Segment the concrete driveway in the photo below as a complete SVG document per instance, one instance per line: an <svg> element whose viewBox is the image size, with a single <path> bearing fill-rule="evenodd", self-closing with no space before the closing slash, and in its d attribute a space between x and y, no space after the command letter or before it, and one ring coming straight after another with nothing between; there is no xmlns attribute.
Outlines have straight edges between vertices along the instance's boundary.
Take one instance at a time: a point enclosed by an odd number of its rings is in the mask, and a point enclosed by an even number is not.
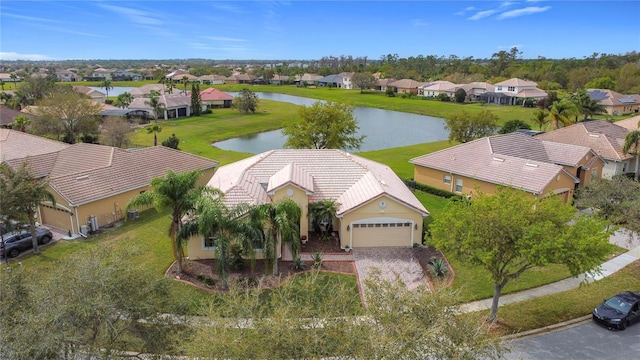
<svg viewBox="0 0 640 360"><path fill-rule="evenodd" d="M358 278L362 295L364 295L365 287L365 281L377 268L380 272L380 276L386 280L392 280L399 279L405 283L408 289L412 290L421 285L428 286L428 280L423 270L415 256L412 248L404 248L387 247L383 248L357 248L352 250Z"/></svg>

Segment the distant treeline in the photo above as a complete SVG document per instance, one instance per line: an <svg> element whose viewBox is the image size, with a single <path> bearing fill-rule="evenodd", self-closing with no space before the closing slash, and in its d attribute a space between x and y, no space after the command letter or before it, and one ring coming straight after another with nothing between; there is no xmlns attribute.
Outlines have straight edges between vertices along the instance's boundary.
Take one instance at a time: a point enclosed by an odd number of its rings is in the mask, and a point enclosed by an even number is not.
<svg viewBox="0 0 640 360"><path fill-rule="evenodd" d="M195 59L141 60L75 60L53 61L0 61L0 72L22 71L26 68L75 68L82 69L99 66L106 68L130 69L134 72L138 69L154 70L153 75L159 79L164 74L174 69L184 69L196 76L211 74L230 76L233 70L250 71L257 76L272 77L276 75L294 76L305 73L314 73L325 76L342 72L363 72L372 74L377 73L386 78L402 79L407 78L419 81L447 80L456 83L466 83L476 81L485 81L493 83L515 77L537 82L539 87L546 90L564 90L571 92L584 88L610 89L623 93L640 93L640 53L633 51L622 55L593 53L591 56L580 59L549 59L542 57L535 59L523 59L521 51L514 47L509 51L501 51L494 53L490 59L478 59L471 57L460 58L456 55L444 56L431 55L402 58L395 54L382 55L378 60L366 57L340 56L327 56L317 60L217 60Z"/></svg>

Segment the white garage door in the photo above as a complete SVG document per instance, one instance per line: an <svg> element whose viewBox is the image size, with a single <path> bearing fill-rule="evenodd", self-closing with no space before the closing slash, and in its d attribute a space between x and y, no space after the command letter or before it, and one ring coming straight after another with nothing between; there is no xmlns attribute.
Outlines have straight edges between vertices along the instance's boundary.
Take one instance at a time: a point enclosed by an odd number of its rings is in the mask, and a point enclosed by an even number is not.
<svg viewBox="0 0 640 360"><path fill-rule="evenodd" d="M411 235L413 223L409 221L398 221L391 221L387 222L352 224L352 243L354 248L359 247L373 247L398 246L407 247L412 245Z"/></svg>

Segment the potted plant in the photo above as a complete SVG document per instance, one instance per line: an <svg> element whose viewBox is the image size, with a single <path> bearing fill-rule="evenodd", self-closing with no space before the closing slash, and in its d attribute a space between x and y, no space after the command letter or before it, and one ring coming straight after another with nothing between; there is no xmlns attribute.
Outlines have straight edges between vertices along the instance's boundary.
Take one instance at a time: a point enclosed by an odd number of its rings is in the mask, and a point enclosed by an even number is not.
<svg viewBox="0 0 640 360"><path fill-rule="evenodd" d="M349 245L345 245L344 250L345 252L349 252L350 251L350 247Z"/></svg>
<svg viewBox="0 0 640 360"><path fill-rule="evenodd" d="M306 235L301 235L300 238L302 244L305 245L308 241L308 239Z"/></svg>

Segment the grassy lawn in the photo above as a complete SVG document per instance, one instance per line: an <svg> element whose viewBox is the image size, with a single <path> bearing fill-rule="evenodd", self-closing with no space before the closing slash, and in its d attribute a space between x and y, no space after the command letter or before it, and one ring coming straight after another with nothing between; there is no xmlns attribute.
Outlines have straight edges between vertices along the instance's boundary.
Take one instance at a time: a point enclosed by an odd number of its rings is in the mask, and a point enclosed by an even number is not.
<svg viewBox="0 0 640 360"><path fill-rule="evenodd" d="M605 299L623 291L640 289L640 261L636 261L615 274L593 283L588 284L572 290L532 300L499 307L498 316L502 325L500 331L506 334L519 332L539 328L572 319L591 314L592 310ZM488 311L482 312L488 315Z"/></svg>

